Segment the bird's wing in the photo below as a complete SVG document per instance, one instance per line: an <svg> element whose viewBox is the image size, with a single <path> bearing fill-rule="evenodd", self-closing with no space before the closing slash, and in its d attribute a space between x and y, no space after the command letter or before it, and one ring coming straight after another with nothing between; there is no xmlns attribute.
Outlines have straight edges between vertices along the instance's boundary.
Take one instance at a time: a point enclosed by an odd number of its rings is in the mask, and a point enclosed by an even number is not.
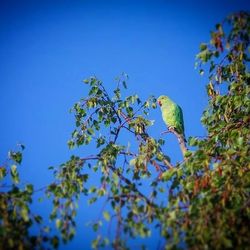
<svg viewBox="0 0 250 250"><path fill-rule="evenodd" d="M184 134L184 123L183 114L182 110L180 106L176 105L176 117L178 121L181 131L182 134Z"/></svg>

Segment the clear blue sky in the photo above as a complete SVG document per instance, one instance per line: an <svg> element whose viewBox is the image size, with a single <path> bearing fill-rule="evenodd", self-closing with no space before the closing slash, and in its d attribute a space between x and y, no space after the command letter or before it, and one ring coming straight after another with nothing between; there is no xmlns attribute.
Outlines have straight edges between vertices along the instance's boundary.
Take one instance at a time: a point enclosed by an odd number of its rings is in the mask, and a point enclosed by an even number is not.
<svg viewBox="0 0 250 250"><path fill-rule="evenodd" d="M0 112L1 116L0 131L0 161L4 160L9 150L19 142L26 144L21 172L23 180L34 183L36 187L44 186L52 180L51 173L47 170L48 166L57 165L67 160L73 152L69 151L66 143L74 126L73 116L69 114L70 107L80 98L87 94L86 86L81 83L82 79L94 75L103 80L109 90L115 85L114 78L122 72L126 72L130 77L128 94L136 93L143 98L153 95L167 94L181 106L184 112L186 135L204 135L205 131L200 123L201 114L207 103L204 85L206 81L194 68L194 61L200 43L209 40L209 31L229 13L239 10L249 10L248 1L239 0L205 1L175 1L171 0L131 1L120 0L114 1L58 1L48 0L21 1L1 0L0 5L0 94ZM98 212L91 210L83 200L79 213L79 230L74 241L62 249L89 249L92 233L84 226L87 221L97 216ZM152 113L152 119L156 120L152 134L159 137L164 128L159 108ZM181 157L175 139L168 134L166 147L175 161ZM41 205L34 204L34 209L40 211ZM75 152L84 154L86 150ZM87 154L92 153L91 148Z"/></svg>

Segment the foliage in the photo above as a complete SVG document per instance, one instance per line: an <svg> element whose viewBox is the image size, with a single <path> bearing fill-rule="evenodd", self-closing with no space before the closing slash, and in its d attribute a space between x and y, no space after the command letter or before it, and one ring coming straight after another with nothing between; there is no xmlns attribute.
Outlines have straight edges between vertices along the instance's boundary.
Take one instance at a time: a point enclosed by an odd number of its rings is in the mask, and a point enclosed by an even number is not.
<svg viewBox="0 0 250 250"><path fill-rule="evenodd" d="M82 195L87 196L89 205L99 201L104 203L100 218L93 222L92 227L98 236L92 243L92 248L97 249L110 245L115 249L128 249L132 239L150 237L153 230L157 230L163 239L161 248L170 249L247 249L250 244L248 229L250 212L249 139L249 72L247 66L249 59L249 13L239 12L228 17L211 32L211 42L201 44L196 63L201 75L208 76L209 81L206 86L208 97L208 105L200 120L207 130L207 136L202 138L196 137L189 138L189 146L193 147L193 151L189 150L181 163L173 164L164 147L165 140L153 138L149 132L154 123L149 118L150 110L156 108L156 98L152 96L143 102L137 94L123 98L122 93L126 91L128 75L124 74L115 80L117 84L111 95L105 88L103 83L94 76L84 81L89 89L87 97L82 99L73 106L72 111L75 116L75 128L68 143L69 148L84 147L86 152L94 147L96 153L83 156L74 156L58 168L51 167L56 180L45 189L48 197L52 199L53 209L49 219L54 220L64 242L71 240L76 230L76 218L79 201ZM32 237L29 232L34 225L42 223L42 217L31 214L30 207L34 191L32 185L28 184L22 189L19 185L18 166L22 160L22 152L10 152L10 157L17 163L3 165L0 170L1 183L6 178L12 178L12 185L7 187L3 183L1 189L7 188L0 194L1 248L15 249L46 248L46 241L57 247L59 239L42 235ZM101 234L108 224L112 229L110 234ZM98 183L93 185L92 179L94 175L99 177Z"/></svg>
<svg viewBox="0 0 250 250"><path fill-rule="evenodd" d="M216 24L216 30L211 33L211 40L209 44L203 43L200 47L200 52L197 56L202 73L204 64L209 62L208 73L209 82L206 86L209 99L208 107L204 112L201 120L209 135L203 139L191 138L190 144L197 147L196 150L186 163L183 173L186 177L183 181L179 180L184 190L173 199L183 195L188 206L188 210L185 214L185 225L182 229L186 232L185 239L188 246L193 249L247 249L250 242L248 229L250 212L249 207L250 198L249 193L250 181L249 170L249 109L250 105L249 98L249 71L247 67L249 60L249 52L250 18L249 13L241 12L230 16L221 24Z"/></svg>
<svg viewBox="0 0 250 250"><path fill-rule="evenodd" d="M22 161L22 151L25 147L20 144L20 151L9 151L9 159L0 168L0 189L1 187L0 197L0 249L43 249L50 246L57 248L58 244L58 236L51 236L49 227L44 225L42 217L39 215L35 214L31 211L32 197L34 193L34 189L32 184L27 184L23 186L20 182L19 172L19 168ZM39 233L30 233L36 229Z"/></svg>
<svg viewBox="0 0 250 250"><path fill-rule="evenodd" d="M209 99L208 107L204 112L201 120L207 131L207 136L203 138L191 137L188 143L196 148L194 152L189 151L183 163L172 166L169 158L162 149L165 140L152 138L148 133L148 128L154 124L148 118L149 110L156 107L156 99L151 97L143 103L136 94L125 98L121 96L122 88L126 88L127 74L118 79L113 97L106 91L102 82L93 76L83 82L89 86L89 95L75 104L73 110L76 120L76 127L68 144L70 148L91 144L100 150L95 154L80 158L73 158L59 169L59 183L53 188L61 190L53 195L62 198L65 207L78 197L81 192L90 195L89 204L105 199L106 209L103 213L104 220L116 224L115 233L107 238L101 236L100 228L104 223L99 220L93 223L93 228L97 233L97 238L93 242L92 247L97 248L110 244L116 249L126 249L129 245L125 238L150 237L152 228L157 226L160 233L165 240L165 248L170 249L182 248L199 249L246 249L250 242L248 230L249 219L249 76L246 65L249 60L247 53L249 42L249 14L241 12L230 16L221 24L216 24L216 30L211 33L211 41L200 45L200 52L197 56L197 64L202 75L207 68L209 73L209 82L206 87ZM90 171L90 176L96 172L100 175L100 186L87 187L87 177L80 174L87 167ZM119 138L124 134L132 140L131 146ZM62 231L64 239L72 236ZM72 211L68 218L74 217ZM62 192L63 188L70 192ZM208 68L204 63L209 63ZM59 208L57 203L55 209Z"/></svg>
<svg viewBox="0 0 250 250"><path fill-rule="evenodd" d="M93 77L84 81L90 88L87 98L82 99L74 105L73 110L76 120L76 128L72 133L72 138L68 143L69 147L87 145L93 143L94 147L99 149L98 154L86 156L82 158L74 157L55 172L55 176L59 182L50 186L48 192L53 193L54 201L54 209L50 218L60 221L59 229L62 229L61 223L66 219L56 212L60 208L70 221L76 214L73 209L73 201L78 201L80 193L91 195L89 205L104 197L114 213L110 214L109 210L103 212L103 216L106 221L116 221L117 225L115 240L112 243L115 248L120 247L125 247L124 243L121 238L121 232L132 237L139 235L145 237L150 235L150 231L147 224L154 220L154 215L159 208L154 202L157 192L155 191L144 195L138 188L140 179L152 179L151 165L159 177L153 177L153 189L156 189L157 183L156 179L161 178L161 174L167 169L174 168L171 164L168 156L164 154L161 148L165 140L157 140L149 136L146 129L154 124L147 117L150 108L156 108L156 99L151 97L143 103L136 94L129 96L124 99L121 98L121 88L126 88L126 82L127 76L124 74L121 78L117 79L117 87L115 88L113 98L108 94L101 81ZM88 174L80 174L81 170L86 172L86 167L94 172L98 172L100 177L100 186L88 187L85 182L88 180ZM127 145L120 138L122 133L130 133L135 140L135 145ZM97 239L91 245L95 248L108 244L109 240L98 235ZM73 236L73 229L71 234L61 230L63 238L67 241ZM99 221L93 223L93 227L94 231L99 231L99 228L103 223ZM68 207L71 203L71 211L66 213L64 207ZM74 224L68 226L68 231L73 228ZM138 152L132 151L132 148L138 149Z"/></svg>
<svg viewBox="0 0 250 250"><path fill-rule="evenodd" d="M73 183L77 182L77 175L86 168L90 169L90 177L96 172L100 175L100 186L87 187L87 176L78 185L74 192L66 193L66 203L68 198L77 197L80 192L90 195L89 204L105 199L107 209L103 211L104 220L116 225L115 233L107 238L101 236L100 228L103 224L102 220L93 223L93 228L97 233L97 238L93 241L92 248L98 248L110 244L116 249L126 249L130 243L125 238L144 237L150 237L153 227L158 228L159 232L165 240L164 247L168 249L184 248L197 249L248 249L250 236L248 232L249 218L249 111L249 73L247 68L249 41L249 14L242 12L230 16L221 24L217 24L215 31L211 32L211 43L201 43L200 52L197 56L197 65L202 76L207 69L209 82L206 86L209 99L208 106L204 112L201 120L207 131L207 136L203 138L189 137L189 145L196 149L187 153L183 162L174 166L163 150L164 140L152 138L148 132L148 128L153 125L148 116L150 109L156 107L156 99L151 97L143 103L136 94L123 99L121 93L126 86L127 75L123 75L118 81L112 98L106 90L102 82L94 77L84 81L89 87L89 95L74 105L73 110L76 120L76 127L68 144L70 148L77 147L90 144L100 150L95 154L81 158L73 159L69 162L70 170L60 169L63 178L56 188L64 184L69 190L73 190ZM125 134L132 141L129 145L119 138ZM67 171L72 171L69 178L65 180ZM85 185L80 191L80 184Z"/></svg>
<svg viewBox="0 0 250 250"><path fill-rule="evenodd" d="M55 220L57 229L59 230L62 236L63 242L67 242L69 240L74 236L75 232L75 227L76 225L74 219L76 215L76 210L78 206L79 197L81 193L86 193L86 189L82 187L89 177L85 174L80 174L83 164L82 160L77 157L72 157L69 161L64 164L60 165L60 170L54 170L54 174L57 182L50 184L47 189L47 193L48 197L53 197L53 210L50 215L50 220Z"/></svg>

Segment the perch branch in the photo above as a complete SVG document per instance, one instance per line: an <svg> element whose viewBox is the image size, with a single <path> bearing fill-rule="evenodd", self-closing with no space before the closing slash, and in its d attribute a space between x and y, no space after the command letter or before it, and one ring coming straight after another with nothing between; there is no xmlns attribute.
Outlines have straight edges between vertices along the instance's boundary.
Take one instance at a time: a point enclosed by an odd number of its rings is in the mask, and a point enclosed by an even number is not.
<svg viewBox="0 0 250 250"><path fill-rule="evenodd" d="M183 135L181 135L174 130L174 128L169 127L167 131L162 132L161 134L172 133L177 137L180 147L181 150L183 155L184 159L186 158L185 155L188 150L186 146L185 139Z"/></svg>

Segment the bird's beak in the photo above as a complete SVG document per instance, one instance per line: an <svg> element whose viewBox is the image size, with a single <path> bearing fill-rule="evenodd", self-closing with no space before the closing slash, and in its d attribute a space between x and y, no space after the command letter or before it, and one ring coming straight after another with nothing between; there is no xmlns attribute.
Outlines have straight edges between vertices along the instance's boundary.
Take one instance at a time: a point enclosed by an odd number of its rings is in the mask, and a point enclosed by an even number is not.
<svg viewBox="0 0 250 250"><path fill-rule="evenodd" d="M158 103L161 108L162 104L159 100L158 102Z"/></svg>

